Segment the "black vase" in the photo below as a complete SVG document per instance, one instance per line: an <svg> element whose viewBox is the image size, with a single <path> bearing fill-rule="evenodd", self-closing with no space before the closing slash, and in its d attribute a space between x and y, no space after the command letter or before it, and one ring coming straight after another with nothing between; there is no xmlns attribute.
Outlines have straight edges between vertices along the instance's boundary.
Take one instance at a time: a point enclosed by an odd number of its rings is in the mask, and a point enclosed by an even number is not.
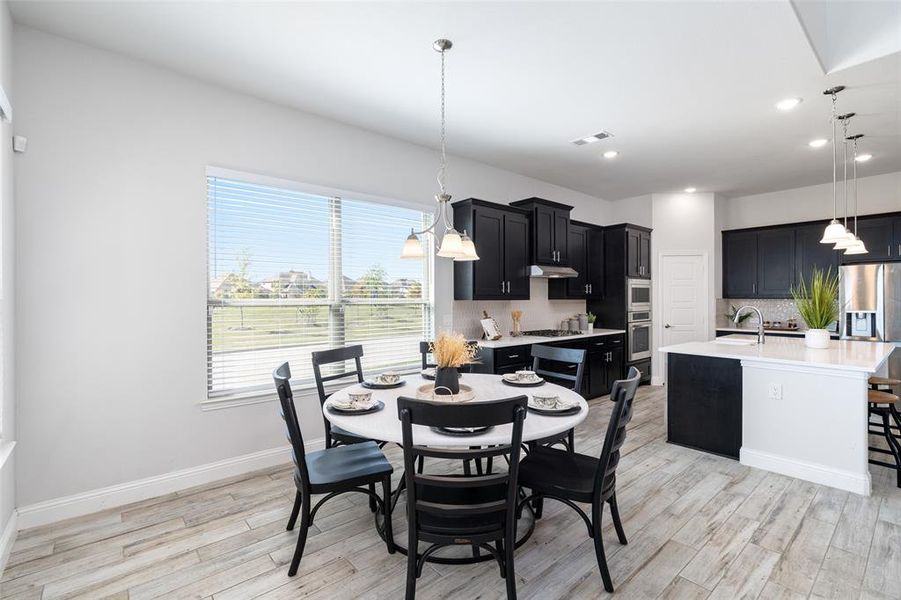
<svg viewBox="0 0 901 600"><path fill-rule="evenodd" d="M435 377L435 395L442 395L459 394L459 376L457 367L437 367Z"/></svg>

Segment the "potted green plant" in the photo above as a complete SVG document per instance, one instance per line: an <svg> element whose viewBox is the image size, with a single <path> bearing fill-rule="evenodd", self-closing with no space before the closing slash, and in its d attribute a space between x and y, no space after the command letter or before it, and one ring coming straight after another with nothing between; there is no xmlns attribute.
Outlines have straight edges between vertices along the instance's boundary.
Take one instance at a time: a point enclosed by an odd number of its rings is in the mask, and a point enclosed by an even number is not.
<svg viewBox="0 0 901 600"><path fill-rule="evenodd" d="M589 311L587 314L587 323L588 321L587 330L588 333L593 333L594 326L597 316Z"/></svg>
<svg viewBox="0 0 901 600"><path fill-rule="evenodd" d="M797 309L800 315L809 328L805 333L805 344L811 348L828 348L830 339L830 331L826 328L838 318L838 306L837 301L839 282L838 274L833 274L831 267L825 271L814 267L807 281L801 276L798 286L792 286L791 293Z"/></svg>

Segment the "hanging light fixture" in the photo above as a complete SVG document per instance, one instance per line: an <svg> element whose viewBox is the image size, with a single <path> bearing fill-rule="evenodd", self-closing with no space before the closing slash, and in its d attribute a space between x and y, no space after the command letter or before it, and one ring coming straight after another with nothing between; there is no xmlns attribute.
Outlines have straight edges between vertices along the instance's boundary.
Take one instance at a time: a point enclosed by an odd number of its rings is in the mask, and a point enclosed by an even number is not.
<svg viewBox="0 0 901 600"><path fill-rule="evenodd" d="M446 193L446 171L447 167L446 144L445 78L445 53L452 48L452 41L440 38L433 43L433 49L441 54L441 83L440 102L441 125L440 134L441 162L438 174L439 193L435 196L438 206L431 225L421 231L411 231L404 244L400 259L421 259L425 254L418 235L430 234L438 247L437 256L441 257L452 258L456 261L467 261L480 260L473 242L465 230L462 234L453 228L449 221L448 213L451 196ZM438 227L444 228L439 244Z"/></svg>
<svg viewBox="0 0 901 600"><path fill-rule="evenodd" d="M838 150L836 142L836 121L838 117L836 105L837 101L837 94L846 88L843 86L836 86L822 92L826 95L830 95L832 99L832 111L831 116L833 151L833 218L825 229L824 234L820 242L825 243L833 244L845 238L846 228L837 220L837 154Z"/></svg>
<svg viewBox="0 0 901 600"><path fill-rule="evenodd" d="M844 250L856 243L857 239L854 233L852 233L848 227L849 207L848 176L848 148L849 144L848 131L850 120L855 114L854 112L840 115L836 118L841 121L842 127L843 179L843 191L844 221L843 225L844 229L844 234L842 238L837 240L833 248L835 250Z"/></svg>
<svg viewBox="0 0 901 600"><path fill-rule="evenodd" d="M854 210L854 230L855 242L845 249L845 254L851 255L868 254L868 251L864 243L857 235L857 222L859 209L858 204L858 183L857 174L858 140L863 137L863 134L857 134L846 138L853 143L853 160L852 164L853 174L853 188Z"/></svg>

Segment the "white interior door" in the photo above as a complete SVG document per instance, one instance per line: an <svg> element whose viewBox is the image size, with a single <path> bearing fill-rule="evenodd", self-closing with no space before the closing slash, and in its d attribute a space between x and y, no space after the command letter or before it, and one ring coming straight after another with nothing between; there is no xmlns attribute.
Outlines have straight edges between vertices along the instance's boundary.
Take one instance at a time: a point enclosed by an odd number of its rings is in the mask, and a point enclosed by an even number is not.
<svg viewBox="0 0 901 600"><path fill-rule="evenodd" d="M708 337L708 314L706 256L701 254L661 255L660 271L663 326L661 347L693 341L706 341Z"/></svg>

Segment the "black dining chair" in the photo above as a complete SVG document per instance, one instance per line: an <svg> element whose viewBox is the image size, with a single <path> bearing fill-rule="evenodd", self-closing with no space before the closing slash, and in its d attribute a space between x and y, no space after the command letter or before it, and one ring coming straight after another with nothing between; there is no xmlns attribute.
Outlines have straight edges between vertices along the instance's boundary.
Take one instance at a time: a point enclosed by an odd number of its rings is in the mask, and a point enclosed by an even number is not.
<svg viewBox="0 0 901 600"><path fill-rule="evenodd" d="M364 382L361 360L363 353L363 345L353 345L333 349L312 352L312 362L315 381L321 407L323 407L330 394L326 393L324 385L325 382L353 377L360 383ZM322 414L325 430L325 448L363 442L369 440L332 425ZM327 376L322 376L322 367L331 364L344 363L351 360L355 362L355 370L348 372L343 370Z"/></svg>
<svg viewBox="0 0 901 600"><path fill-rule="evenodd" d="M428 360L429 356L431 353L431 346L432 342L428 341L420 341L419 345L419 349L421 356L421 365L423 370L436 367L436 364ZM458 370L464 373L472 371L472 364L464 365ZM467 345L478 348L478 341L467 341Z"/></svg>
<svg viewBox="0 0 901 600"><path fill-rule="evenodd" d="M296 490L295 500L286 530L293 530L299 513L301 518L300 531L294 554L288 572L289 577L295 575L302 557L308 531L319 508L331 498L349 492L357 492L367 494L372 502L380 507L385 518L382 531L389 553L395 553L391 519L391 478L393 467L373 440L307 453L297 417L290 383L291 373L287 362L274 370L273 377L279 398L281 411L293 451L294 479ZM312 507L312 494L326 494ZM382 497L375 493L374 486L381 481L382 486Z"/></svg>
<svg viewBox="0 0 901 600"><path fill-rule="evenodd" d="M507 599L516 599L514 560L516 503L518 491L517 480L523 424L527 411L527 396L508 399L460 404L426 401L403 397L398 398L398 416L402 423L408 528L406 600L414 600L417 581L428 557L441 548L451 545L472 545L474 555L482 548L493 556L499 565L501 576L506 579ZM509 443L486 448L442 448L414 445L413 425L438 428L453 427L500 426L512 423ZM460 474L438 475L417 472L414 466L420 456L459 460L476 460L500 455L509 455L509 469L505 472L468 476ZM432 544L423 552L418 554L419 541Z"/></svg>
<svg viewBox="0 0 901 600"><path fill-rule="evenodd" d="M602 515L605 501L609 505L614 526L621 544L627 544L616 501L616 470L620 457L620 450L626 438L626 426L632 418L634 397L640 381L641 373L633 366L629 371L627 379L614 382L610 396L615 402L599 458L547 447L535 447L520 464L519 482L521 487L530 489L531 493L518 503L520 511L523 504L534 499L550 498L560 501L574 509L586 523L589 535L594 541L595 551L605 590L611 594L614 590L605 557L601 528ZM590 519L575 502L592 504Z"/></svg>
<svg viewBox="0 0 901 600"><path fill-rule="evenodd" d="M587 351L583 349L564 348L542 345L532 345L531 352L533 359L532 370L539 375L550 379L554 382L571 388L577 393L581 393ZM562 434L541 440L536 440L530 447L547 444L552 445L560 443L569 451L574 452L574 428Z"/></svg>

